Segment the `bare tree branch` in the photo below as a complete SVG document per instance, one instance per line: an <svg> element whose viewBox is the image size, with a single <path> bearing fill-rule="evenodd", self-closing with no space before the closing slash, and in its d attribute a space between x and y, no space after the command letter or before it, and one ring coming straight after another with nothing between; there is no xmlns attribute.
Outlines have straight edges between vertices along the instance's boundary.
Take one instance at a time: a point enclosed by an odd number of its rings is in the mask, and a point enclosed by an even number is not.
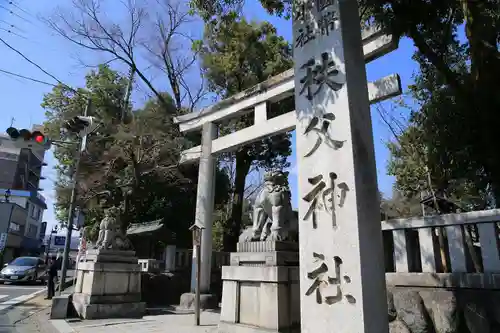
<svg viewBox="0 0 500 333"><path fill-rule="evenodd" d="M190 51L186 53L186 45L193 42L193 38L182 31L191 21L185 4L181 2L174 4L167 0L155 0L165 12L157 12L154 32L149 31L146 8L150 6L153 0L148 1L144 7L139 6L132 0L121 0L120 2L126 10L125 24L112 23L105 13L106 0L72 0L72 10L69 14L59 9L52 18L45 19L46 24L65 39L80 47L93 52L107 54L110 58L109 62L118 60L127 65L141 80L165 108L169 108L170 104L161 93L161 90L155 87L153 80L147 73L150 67L142 68L138 65L140 49L144 48L151 55L158 60L153 66L163 71L167 75L177 111L186 106L191 112L206 94L202 79L199 85L188 83L187 73L195 64L197 54ZM152 47L151 42L147 42L140 39L141 32L148 35L153 35L152 40L156 41L157 47ZM117 6L115 1L112 6Z"/></svg>

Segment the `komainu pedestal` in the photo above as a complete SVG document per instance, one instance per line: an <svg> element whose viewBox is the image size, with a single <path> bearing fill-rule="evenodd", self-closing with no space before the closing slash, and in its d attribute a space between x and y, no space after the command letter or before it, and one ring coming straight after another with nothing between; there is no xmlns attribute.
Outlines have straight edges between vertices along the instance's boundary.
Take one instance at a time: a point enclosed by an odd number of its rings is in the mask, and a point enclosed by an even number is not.
<svg viewBox="0 0 500 333"><path fill-rule="evenodd" d="M274 332L298 332L300 328L300 307L298 243L288 242L263 241L265 242L252 242L238 243L237 252L231 254L230 266L222 266L223 289L221 314L219 328L219 333Z"/></svg>
<svg viewBox="0 0 500 333"><path fill-rule="evenodd" d="M72 300L75 309L81 318L86 319L125 318L141 318L145 312L145 303L141 302L141 271L134 251L99 249L87 250L86 261L78 264L77 279Z"/></svg>

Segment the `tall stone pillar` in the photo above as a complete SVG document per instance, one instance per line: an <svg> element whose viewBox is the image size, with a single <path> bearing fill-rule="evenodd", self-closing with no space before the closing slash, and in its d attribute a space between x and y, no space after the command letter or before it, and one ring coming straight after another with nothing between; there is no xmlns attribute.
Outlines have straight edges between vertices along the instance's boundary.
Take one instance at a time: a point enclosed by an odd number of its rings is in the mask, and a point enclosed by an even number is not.
<svg viewBox="0 0 500 333"><path fill-rule="evenodd" d="M295 105L297 117L296 138L298 173L299 223L299 237L301 333L388 333L387 306L380 213L371 118L357 0L324 0L318 1L304 0L297 2L293 20L295 78Z"/></svg>
<svg viewBox="0 0 500 333"><path fill-rule="evenodd" d="M201 254L201 275L200 288L202 308L212 308L218 306L215 295L210 294L211 261L212 255L212 232L214 205L215 177L215 157L212 156L212 140L217 137L217 126L212 123L204 123L202 132L201 157L200 155L197 195L195 223L205 227L202 231ZM191 277L191 292L181 295L180 306L186 308L192 308L194 305L194 300L196 264L195 252L193 248L193 255Z"/></svg>

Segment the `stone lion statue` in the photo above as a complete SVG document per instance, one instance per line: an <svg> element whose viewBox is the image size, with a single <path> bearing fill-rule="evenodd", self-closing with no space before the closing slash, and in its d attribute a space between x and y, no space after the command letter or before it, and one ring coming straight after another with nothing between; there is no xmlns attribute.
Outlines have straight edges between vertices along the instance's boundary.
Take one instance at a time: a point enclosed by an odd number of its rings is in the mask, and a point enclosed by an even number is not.
<svg viewBox="0 0 500 333"><path fill-rule="evenodd" d="M131 243L123 232L121 226L119 222L119 215L120 211L119 208L113 206L109 208L105 211L105 216L102 220L100 224L100 228L97 242L94 246L94 248L99 249L128 250L130 250L132 247Z"/></svg>
<svg viewBox="0 0 500 333"><path fill-rule="evenodd" d="M85 226L82 230L81 236L83 240L84 240L88 247L92 246L91 245L91 234L92 228L89 226Z"/></svg>
<svg viewBox="0 0 500 333"><path fill-rule="evenodd" d="M297 233L298 229L297 219L292 209L291 202L291 193L287 183L287 175L282 171L271 171L264 174L264 186L257 195L253 207L253 215L252 217L253 225L242 233L239 240L240 242L261 241L284 241L286 240L297 241L298 237Z"/></svg>

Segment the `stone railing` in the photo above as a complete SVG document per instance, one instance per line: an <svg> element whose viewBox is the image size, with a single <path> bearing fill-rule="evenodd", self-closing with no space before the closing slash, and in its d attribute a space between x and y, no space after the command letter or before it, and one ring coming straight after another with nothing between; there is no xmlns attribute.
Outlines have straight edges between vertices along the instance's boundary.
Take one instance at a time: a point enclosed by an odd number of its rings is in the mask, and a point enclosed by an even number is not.
<svg viewBox="0 0 500 333"><path fill-rule="evenodd" d="M500 209L481 211L390 220L381 222L384 238L386 272L427 272L431 273L452 272L500 272L500 260L498 242L499 235L497 223L500 222ZM444 246L440 246L439 233L442 233L441 242Z"/></svg>
<svg viewBox="0 0 500 333"><path fill-rule="evenodd" d="M498 243L499 237L500 209L462 213L388 220L381 222L384 238L384 246L386 273L397 272L403 273L414 272L442 273L447 272L468 273L477 272L500 272L500 255ZM176 249L175 262L175 267L179 269L191 267L192 249ZM224 265L229 265L229 254L224 252L213 252L212 262L213 268L219 268ZM440 249L439 242L438 230L442 232L443 250Z"/></svg>

